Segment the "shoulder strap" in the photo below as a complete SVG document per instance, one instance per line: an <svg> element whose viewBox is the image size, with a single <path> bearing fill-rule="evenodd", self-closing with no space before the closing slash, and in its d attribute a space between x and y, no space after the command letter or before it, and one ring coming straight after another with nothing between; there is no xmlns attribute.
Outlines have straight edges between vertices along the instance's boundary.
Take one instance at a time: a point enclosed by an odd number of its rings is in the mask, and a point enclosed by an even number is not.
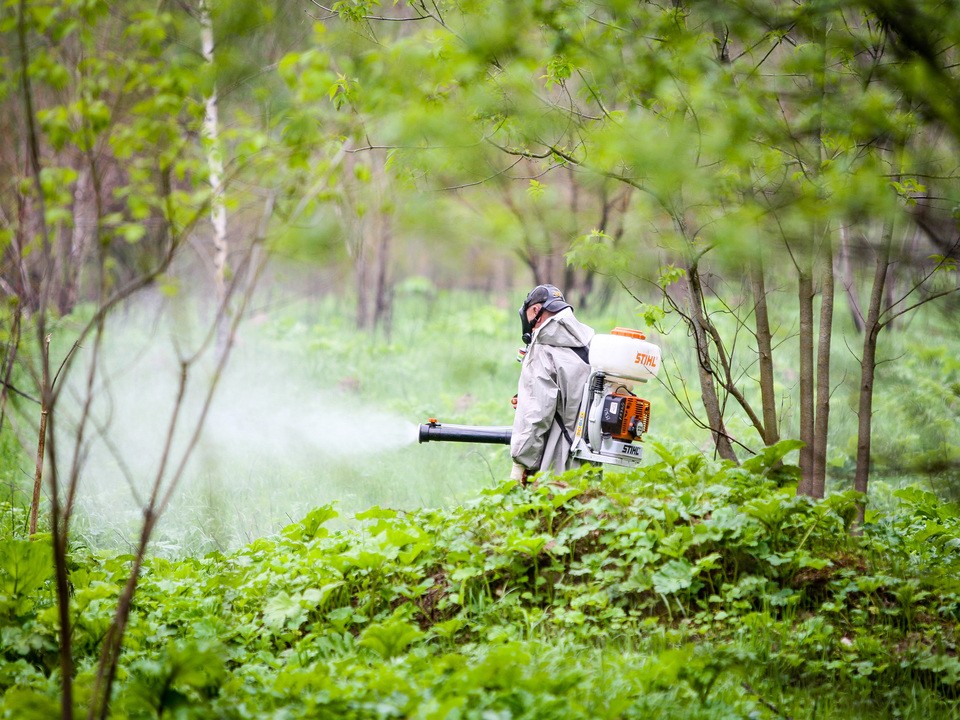
<svg viewBox="0 0 960 720"><path fill-rule="evenodd" d="M561 416L559 410L555 414L554 418L554 422L559 426L562 435L564 439L568 445L572 446L572 440L564 424Z"/></svg>
<svg viewBox="0 0 960 720"><path fill-rule="evenodd" d="M570 348L584 363L589 364L589 350L588 346L580 346L578 347L572 347Z"/></svg>

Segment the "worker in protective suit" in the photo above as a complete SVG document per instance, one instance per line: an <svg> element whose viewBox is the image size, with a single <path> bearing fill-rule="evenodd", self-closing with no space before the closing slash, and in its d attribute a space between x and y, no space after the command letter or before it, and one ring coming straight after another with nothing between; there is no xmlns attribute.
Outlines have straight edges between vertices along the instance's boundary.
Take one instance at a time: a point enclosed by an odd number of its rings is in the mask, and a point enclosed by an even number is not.
<svg viewBox="0 0 960 720"><path fill-rule="evenodd" d="M523 359L516 400L516 413L512 430L511 455L514 463L511 478L522 481L538 471L562 472L580 464L570 453L584 386L590 373L588 361L588 346L595 333L593 329L576 319L571 305L566 302L561 291L553 285L539 285L529 293L520 309L524 341L528 347Z"/></svg>

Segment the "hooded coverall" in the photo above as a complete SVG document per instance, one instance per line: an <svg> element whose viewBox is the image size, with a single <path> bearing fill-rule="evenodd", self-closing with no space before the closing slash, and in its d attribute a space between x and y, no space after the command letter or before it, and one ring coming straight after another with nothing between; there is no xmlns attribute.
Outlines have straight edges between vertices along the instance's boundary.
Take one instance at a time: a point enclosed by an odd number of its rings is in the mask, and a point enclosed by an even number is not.
<svg viewBox="0 0 960 720"><path fill-rule="evenodd" d="M534 332L522 365L518 388L517 406L512 430L511 453L514 463L512 478L520 480L524 470L531 474L539 470L559 473L578 466L580 462L570 456L583 389L590 373L590 367L586 359L586 349L595 334L594 330L575 318L572 309L566 308L548 319Z"/></svg>

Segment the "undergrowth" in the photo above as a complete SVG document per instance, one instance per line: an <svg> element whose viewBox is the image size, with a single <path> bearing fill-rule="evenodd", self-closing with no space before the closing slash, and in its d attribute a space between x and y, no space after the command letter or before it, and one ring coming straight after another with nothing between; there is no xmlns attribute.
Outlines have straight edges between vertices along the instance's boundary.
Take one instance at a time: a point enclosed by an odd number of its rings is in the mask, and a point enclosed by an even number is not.
<svg viewBox="0 0 960 720"><path fill-rule="evenodd" d="M628 474L604 477L589 469L523 486L503 482L460 508L401 511L376 507L358 515L358 527L329 530L337 511L322 506L275 536L255 541L236 552L179 560L151 558L143 569L111 710L117 718L796 718L959 717L960 511L915 488L900 491L897 511L875 515L856 533L851 526L859 496L843 492L818 503L795 494L793 473L776 461L793 446L786 443L738 468L659 450L663 461ZM58 710L56 617L47 543L14 538L0 541L0 711L7 718L52 717ZM90 692L97 653L131 562L128 556L110 556L78 547L71 554L71 605L79 707Z"/></svg>

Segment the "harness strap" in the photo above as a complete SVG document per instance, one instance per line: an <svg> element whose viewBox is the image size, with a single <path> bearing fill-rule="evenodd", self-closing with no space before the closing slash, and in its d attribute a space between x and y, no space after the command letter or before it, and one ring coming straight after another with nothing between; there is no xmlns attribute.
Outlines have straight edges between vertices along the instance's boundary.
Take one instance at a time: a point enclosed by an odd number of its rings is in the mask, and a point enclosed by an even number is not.
<svg viewBox="0 0 960 720"><path fill-rule="evenodd" d="M554 417L554 421L559 427L561 431L563 437L566 441L568 445L572 446L572 440L563 422L559 411L557 411Z"/></svg>
<svg viewBox="0 0 960 720"><path fill-rule="evenodd" d="M584 363L589 364L589 350L588 346L579 346L570 348Z"/></svg>

